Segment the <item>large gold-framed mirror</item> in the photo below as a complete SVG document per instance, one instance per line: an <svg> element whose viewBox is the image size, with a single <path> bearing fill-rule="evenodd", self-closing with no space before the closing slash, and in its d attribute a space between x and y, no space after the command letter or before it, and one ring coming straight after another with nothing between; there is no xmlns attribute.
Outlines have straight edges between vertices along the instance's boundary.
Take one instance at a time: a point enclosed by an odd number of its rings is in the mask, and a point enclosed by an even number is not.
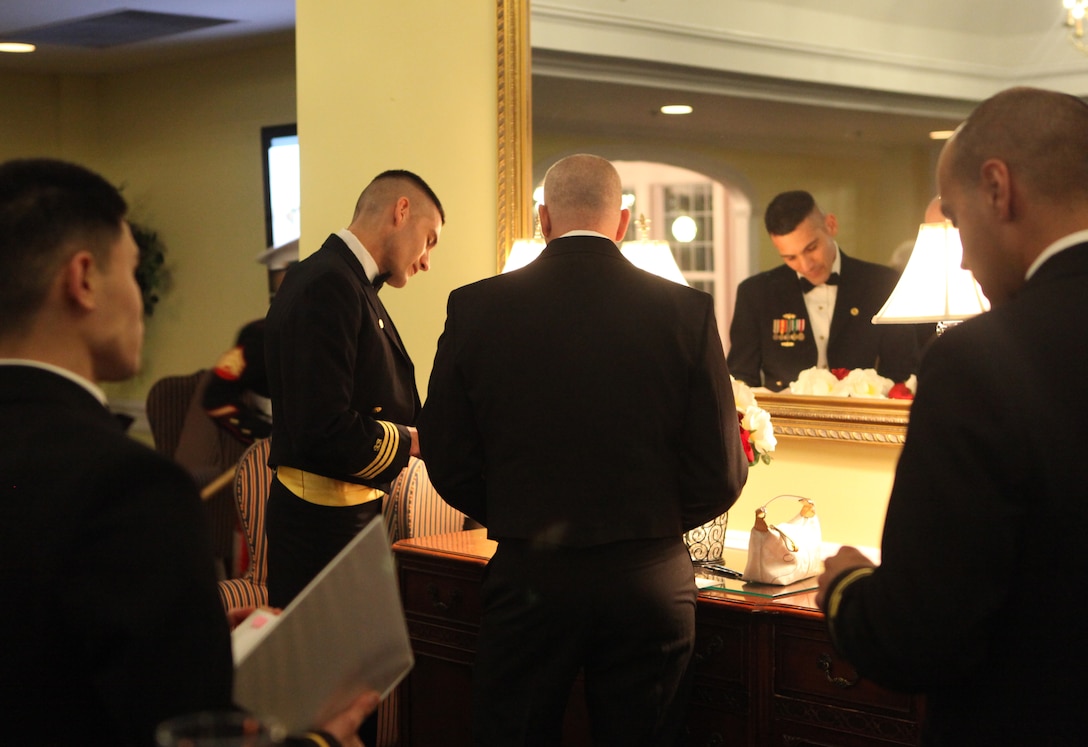
<svg viewBox="0 0 1088 747"><path fill-rule="evenodd" d="M532 103L531 52L529 30L529 0L497 0L497 83L498 109L497 240L496 269L500 272L510 248L516 239L530 236L532 229L531 205L533 165L532 154ZM759 404L770 413L778 436L828 440L846 443L901 445L904 441L909 414L909 401L800 396L787 394L759 394Z"/></svg>
<svg viewBox="0 0 1088 747"><path fill-rule="evenodd" d="M792 395L780 393L757 394L759 405L769 413L777 436L832 440L847 443L879 444L897 446L904 443L910 410L910 400L873 399Z"/></svg>

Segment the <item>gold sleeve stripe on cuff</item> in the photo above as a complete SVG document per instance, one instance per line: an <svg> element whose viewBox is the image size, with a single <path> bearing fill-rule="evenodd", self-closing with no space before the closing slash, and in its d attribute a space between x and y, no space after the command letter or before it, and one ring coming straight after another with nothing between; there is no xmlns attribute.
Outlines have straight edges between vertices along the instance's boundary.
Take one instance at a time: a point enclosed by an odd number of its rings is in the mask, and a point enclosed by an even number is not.
<svg viewBox="0 0 1088 747"><path fill-rule="evenodd" d="M870 567L861 567L847 573L834 587L828 599L827 610L827 616L831 629L832 634L834 635L834 626L845 589L858 580L872 574L876 568Z"/></svg>
<svg viewBox="0 0 1088 747"><path fill-rule="evenodd" d="M303 736L321 747L331 747L330 742L321 734L314 732L308 732Z"/></svg>
<svg viewBox="0 0 1088 747"><path fill-rule="evenodd" d="M395 458L399 446L400 432L394 424L384 421L376 421L382 426L384 434L375 458L371 463L355 474L359 477L373 479L391 466Z"/></svg>

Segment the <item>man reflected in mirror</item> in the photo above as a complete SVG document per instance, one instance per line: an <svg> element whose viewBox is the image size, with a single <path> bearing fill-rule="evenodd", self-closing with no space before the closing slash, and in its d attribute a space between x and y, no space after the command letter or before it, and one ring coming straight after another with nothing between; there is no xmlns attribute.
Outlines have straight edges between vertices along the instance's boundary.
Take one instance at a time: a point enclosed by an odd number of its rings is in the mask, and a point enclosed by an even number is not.
<svg viewBox="0 0 1088 747"><path fill-rule="evenodd" d="M784 264L740 282L730 332L729 366L735 377L751 386L780 391L797 379L800 372L813 367L836 369L872 369L897 383L906 381L916 370L919 353L913 329L905 325L873 325L871 320L889 298L898 278L893 269L845 255L836 242L839 221L833 213L824 213L809 192L798 190L778 194L768 205L763 222Z"/></svg>

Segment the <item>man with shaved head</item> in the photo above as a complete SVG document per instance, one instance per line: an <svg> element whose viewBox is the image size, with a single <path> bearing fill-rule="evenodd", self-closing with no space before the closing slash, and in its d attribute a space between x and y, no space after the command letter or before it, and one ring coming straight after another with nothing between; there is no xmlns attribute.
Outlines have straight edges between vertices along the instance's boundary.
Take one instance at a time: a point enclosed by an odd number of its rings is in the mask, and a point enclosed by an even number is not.
<svg viewBox="0 0 1088 747"><path fill-rule="evenodd" d="M682 684L693 646L696 588L683 532L725 512L736 500L747 475L731 387L710 296L640 270L623 257L617 245L626 232L630 212L621 208L621 181L611 162L583 153L559 160L546 174L539 221L548 247L527 267L453 291L418 428L422 453L440 496L484 525L498 545L483 584L484 609L474 676L473 728L475 745L558 745L571 685L582 670L594 742L603 745L672 745L686 710Z"/></svg>
<svg viewBox="0 0 1088 747"><path fill-rule="evenodd" d="M817 599L826 612L832 640L863 676L889 687L928 695L923 745L1081 745L1088 730L1088 715L1083 700L1088 651L1082 639L1088 599L1078 588L1088 516L1088 434L1088 389L1080 383L1088 371L1088 346L1078 325L1088 293L1088 105L1073 96L1031 88L1014 88L995 95L977 108L944 147L937 165L941 212L960 229L964 267L974 272L993 309L953 328L934 341L923 358L907 436L888 507L879 568L850 546L827 560Z"/></svg>
<svg viewBox="0 0 1088 747"><path fill-rule="evenodd" d="M435 193L417 174L403 170L390 170L377 175L358 197L350 225L329 236L318 251L290 267L267 312L265 331L265 357L273 416L269 461L275 472L267 504L268 586L270 604L284 608L362 528L381 512L382 500L397 475L419 451L414 424L420 405L412 360L377 293L384 284L400 289L415 273L428 270L446 215ZM375 741L376 720L369 720L362 733L367 744Z"/></svg>
<svg viewBox="0 0 1088 747"><path fill-rule="evenodd" d="M350 225L329 237L317 252L290 267L266 317L265 348L269 390L274 414L269 461L275 472L267 513L269 593L272 605L284 606L379 512L384 493L412 455L418 455L414 421L420 405L412 362L377 293L383 284L402 288L413 274L427 270L445 219L443 208L430 187L413 172L398 170L380 173L359 195Z"/></svg>

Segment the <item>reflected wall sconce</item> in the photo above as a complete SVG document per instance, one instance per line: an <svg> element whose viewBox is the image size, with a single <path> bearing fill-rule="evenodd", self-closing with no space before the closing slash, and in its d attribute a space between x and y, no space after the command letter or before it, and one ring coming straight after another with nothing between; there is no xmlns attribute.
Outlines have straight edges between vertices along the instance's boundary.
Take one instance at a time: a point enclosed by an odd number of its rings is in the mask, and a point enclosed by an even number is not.
<svg viewBox="0 0 1088 747"><path fill-rule="evenodd" d="M970 271L961 268L962 248L958 231L949 221L921 224L913 250L900 278L885 304L871 320L875 324L937 323L937 335L963 320L989 310L990 304Z"/></svg>

